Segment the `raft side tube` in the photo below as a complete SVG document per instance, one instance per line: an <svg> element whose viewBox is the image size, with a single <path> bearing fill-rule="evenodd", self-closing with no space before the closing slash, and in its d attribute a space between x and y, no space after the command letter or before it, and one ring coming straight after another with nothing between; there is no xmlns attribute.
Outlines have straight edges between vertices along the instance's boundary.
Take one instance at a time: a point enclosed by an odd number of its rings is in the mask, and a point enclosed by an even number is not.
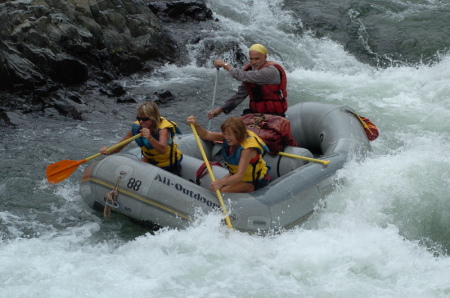
<svg viewBox="0 0 450 298"><path fill-rule="evenodd" d="M235 227L241 230L249 231L257 226L261 230L273 230L286 229L299 224L308 218L318 201L333 190L334 179L336 171L341 168L347 159L346 155L336 153L329 157L330 163L326 166L319 163L310 162L305 165L290 172L281 178L277 179L266 187L249 194L248 197L242 197L242 194L224 194L224 198L230 202L230 213L241 219L241 225ZM256 219L259 224L252 223L254 214L265 214L266 220L265 225L261 224L262 220ZM269 214L265 213L265 206L269 209ZM256 213L256 210L264 213Z"/></svg>
<svg viewBox="0 0 450 298"><path fill-rule="evenodd" d="M336 151L340 151L355 152L356 155L371 149L364 131L361 125L355 125L358 121L352 114L353 110L346 106L335 105L313 102L303 102L289 108L286 114L291 122L292 133L299 147L305 147L316 153L323 155L329 155Z"/></svg>
<svg viewBox="0 0 450 298"><path fill-rule="evenodd" d="M198 159L203 160L203 157L199 148L194 134L187 134L183 135L175 135L174 142L178 144L178 149L184 154L182 155L187 155ZM206 156L209 161L212 157L212 151L214 144L213 142L200 139L201 144Z"/></svg>
<svg viewBox="0 0 450 298"><path fill-rule="evenodd" d="M118 208L113 210L139 220L147 220L151 218L153 222L162 226L177 227L185 227L195 213L201 211L206 213L219 209L219 203L215 194L209 190L211 179L207 173L201 180L203 187L194 183L196 171L203 161L187 156L182 172L189 173L188 180L152 165L144 163L137 159L130 159L128 155L122 154L110 155L100 162L91 164L90 174L85 176L80 187L84 199L88 205L93 207L95 203L105 205L104 198L108 192L112 190L120 174L124 172L119 185ZM216 166L211 167L217 178L221 178L228 173L227 169Z"/></svg>
<svg viewBox="0 0 450 298"><path fill-rule="evenodd" d="M279 155L271 155L267 154L263 157L267 164L271 168L269 173L271 181L271 183L276 179L282 177L292 171L308 163L306 160L298 158L290 157ZM283 152L301 157L314 158L313 154L308 150L303 148L288 146L283 150Z"/></svg>

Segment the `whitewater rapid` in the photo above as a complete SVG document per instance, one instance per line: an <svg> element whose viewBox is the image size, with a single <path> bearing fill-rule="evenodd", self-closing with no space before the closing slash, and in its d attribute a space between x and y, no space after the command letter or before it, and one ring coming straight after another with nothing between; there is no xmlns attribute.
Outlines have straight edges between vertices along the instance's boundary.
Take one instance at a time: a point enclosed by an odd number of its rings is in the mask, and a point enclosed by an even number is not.
<svg viewBox="0 0 450 298"><path fill-rule="evenodd" d="M326 198L313 217L301 226L285 233L264 237L237 232L222 225L220 214L203 215L187 230L162 230L153 233L114 213L108 221L85 205L79 193L79 182L83 166L66 180L56 185L47 184L44 173L46 165L64 159L81 159L96 153L102 145L113 145L125 134L132 119L116 119L112 116L89 122L42 119L31 114L22 115L24 124L16 128L1 128L0 158L3 170L0 176L0 297L315 297L450 297L448 278L450 271L450 123L450 57L445 55L433 66L417 65L377 69L358 62L339 45L326 38L320 39L295 34L295 27L302 23L288 12L277 8L282 1L224 1L212 0L208 2L222 25L220 32L205 32L219 43L222 38L237 40L243 48L257 42L265 44L270 52L269 57L285 66L288 74L290 103L308 100L348 105L374 122L380 128L380 137L372 143L373 150L364 161L349 161L336 178L337 189ZM188 114L205 115L212 95L215 69L193 63L186 66L165 65L150 77L143 77L122 83L139 95L164 88L179 96L184 112L170 113L175 103L164 107L163 111L188 131L184 120ZM223 103L238 84L221 72L216 104ZM189 49L194 62L202 47L201 42Z"/></svg>

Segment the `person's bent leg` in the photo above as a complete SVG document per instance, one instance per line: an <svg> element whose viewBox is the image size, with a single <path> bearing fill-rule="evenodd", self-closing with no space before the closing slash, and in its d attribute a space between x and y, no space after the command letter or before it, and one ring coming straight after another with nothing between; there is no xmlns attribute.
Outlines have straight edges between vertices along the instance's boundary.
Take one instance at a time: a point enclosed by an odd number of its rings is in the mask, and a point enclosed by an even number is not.
<svg viewBox="0 0 450 298"><path fill-rule="evenodd" d="M230 185L225 186L220 190L222 194L223 193L249 193L254 191L254 186L252 183L238 182L237 183Z"/></svg>

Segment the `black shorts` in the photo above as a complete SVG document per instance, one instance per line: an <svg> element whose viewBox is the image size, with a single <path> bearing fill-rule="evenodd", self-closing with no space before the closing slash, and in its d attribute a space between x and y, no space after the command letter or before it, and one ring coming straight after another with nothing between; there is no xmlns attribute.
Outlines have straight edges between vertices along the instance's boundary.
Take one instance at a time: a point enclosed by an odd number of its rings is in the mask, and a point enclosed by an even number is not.
<svg viewBox="0 0 450 298"><path fill-rule="evenodd" d="M170 172L180 177L181 177L181 173L182 167L180 163L178 163L176 164L168 167L164 167L163 169L168 171L169 172Z"/></svg>
<svg viewBox="0 0 450 298"><path fill-rule="evenodd" d="M265 177L259 180L255 183L255 187L254 191L255 191L261 188L265 187L269 185L269 181L270 179L268 175L265 176Z"/></svg>

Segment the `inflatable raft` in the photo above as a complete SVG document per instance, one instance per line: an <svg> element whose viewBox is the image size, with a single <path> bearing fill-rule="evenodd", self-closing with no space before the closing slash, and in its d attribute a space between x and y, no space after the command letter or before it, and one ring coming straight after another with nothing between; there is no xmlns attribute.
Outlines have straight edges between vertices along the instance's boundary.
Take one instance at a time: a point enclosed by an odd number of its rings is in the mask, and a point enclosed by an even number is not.
<svg viewBox="0 0 450 298"><path fill-rule="evenodd" d="M271 180L268 186L251 193L222 194L233 228L246 232L267 233L291 228L301 223L313 214L316 204L333 190L336 172L351 158L361 159L371 148L369 141L359 121L350 107L313 102L302 102L289 108L286 114L291 123L292 133L299 147L287 147L283 152L304 157L330 161L328 165L280 155L271 156L267 154L263 157L271 168L270 174ZM220 212L220 206L216 194L208 189L212 178L207 174L198 180L197 171L204 162L194 134L176 136L176 140L185 157L182 162L182 178L152 165L140 161L140 149L136 148L125 153L108 156L89 165L83 172L80 188L83 199L91 207L100 211L104 211L105 205L114 211L140 221L150 221L158 227L186 228L199 213ZM205 153L210 161L221 160L221 145L206 141L201 141ZM218 179L229 173L224 167L212 166L215 178ZM114 204L107 203L106 195L116 189L117 195Z"/></svg>

